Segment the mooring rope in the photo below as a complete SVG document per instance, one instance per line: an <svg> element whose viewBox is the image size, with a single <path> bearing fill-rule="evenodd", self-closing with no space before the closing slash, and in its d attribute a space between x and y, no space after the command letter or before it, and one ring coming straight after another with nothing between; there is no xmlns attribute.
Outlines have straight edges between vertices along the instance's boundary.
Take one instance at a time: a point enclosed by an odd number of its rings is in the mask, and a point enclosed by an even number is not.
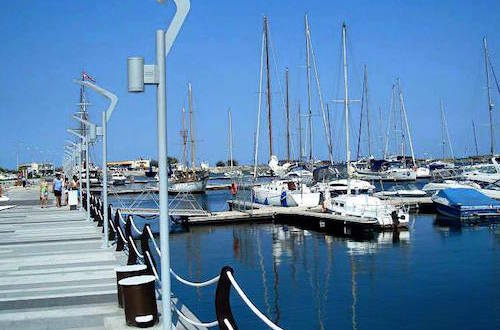
<svg viewBox="0 0 500 330"><path fill-rule="evenodd" d="M142 259L144 258L144 255L140 254L138 251L136 246L135 245L133 238L130 236L129 235L129 239L134 250L137 256Z"/></svg>
<svg viewBox="0 0 500 330"><path fill-rule="evenodd" d="M145 255L146 255L151 265L151 267L153 271L155 277L157 281L161 284L161 281L159 277L153 262L151 257L149 251L145 251Z"/></svg>
<svg viewBox="0 0 500 330"><path fill-rule="evenodd" d="M143 232L139 230L136 226L134 222L133 217L130 217L131 224L134 230L140 235L144 234L143 233Z"/></svg>
<svg viewBox="0 0 500 330"><path fill-rule="evenodd" d="M192 320L187 317L176 307L174 303L171 303L171 304L178 315L180 317L187 322L195 326L200 327L207 327L207 328L216 326L218 325L218 321L217 320L212 322L207 323L203 323Z"/></svg>
<svg viewBox="0 0 500 330"><path fill-rule="evenodd" d="M113 220L112 222L109 218L108 221L109 225L110 224L113 231L114 232L116 233L116 229L113 223Z"/></svg>
<svg viewBox="0 0 500 330"><path fill-rule="evenodd" d="M228 319L225 318L223 321L226 326L229 330L234 330L234 329Z"/></svg>
<svg viewBox="0 0 500 330"><path fill-rule="evenodd" d="M161 257L161 252L155 240L152 232L149 226L147 226L148 233L153 243L155 249L159 256Z"/></svg>
<svg viewBox="0 0 500 330"><path fill-rule="evenodd" d="M233 286L242 299L252 311L255 314L265 323L271 328L275 330L283 330L283 329L275 324L264 315L249 299L245 294L238 284L235 280L231 273L232 272L227 271L226 274L230 281Z"/></svg>
<svg viewBox="0 0 500 330"><path fill-rule="evenodd" d="M118 227L117 230L122 239L123 242L125 243L127 241L124 236L120 227Z"/></svg>
<svg viewBox="0 0 500 330"><path fill-rule="evenodd" d="M186 285L196 287L202 287L210 285L219 281L220 276L217 276L207 281L201 282L192 282L184 279L178 275L171 269L170 268L170 273L180 282Z"/></svg>

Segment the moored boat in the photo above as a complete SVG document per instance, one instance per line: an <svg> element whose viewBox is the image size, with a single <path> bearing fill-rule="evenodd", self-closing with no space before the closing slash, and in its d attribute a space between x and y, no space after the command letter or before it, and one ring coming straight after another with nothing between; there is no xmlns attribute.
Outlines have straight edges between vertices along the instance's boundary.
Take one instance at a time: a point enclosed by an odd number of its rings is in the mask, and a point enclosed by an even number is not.
<svg viewBox="0 0 500 330"><path fill-rule="evenodd" d="M432 198L438 212L442 215L453 218L463 220L483 218L496 218L500 217L500 202L489 197L475 189L467 188L452 188L441 190L435 195Z"/></svg>

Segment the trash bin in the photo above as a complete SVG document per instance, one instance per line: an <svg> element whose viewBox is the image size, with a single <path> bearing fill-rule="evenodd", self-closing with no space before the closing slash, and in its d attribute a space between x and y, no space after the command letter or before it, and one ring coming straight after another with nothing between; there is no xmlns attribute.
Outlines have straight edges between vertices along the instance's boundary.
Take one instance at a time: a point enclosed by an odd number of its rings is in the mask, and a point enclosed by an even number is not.
<svg viewBox="0 0 500 330"><path fill-rule="evenodd" d="M140 275L142 276L137 276L125 278L119 281L119 284L122 288L122 293L124 310L125 312L126 324L130 326L134 326L143 328L152 326L158 322L158 316L155 291L155 277L151 275Z"/></svg>
<svg viewBox="0 0 500 330"><path fill-rule="evenodd" d="M147 273L147 269L146 265L124 265L126 266L122 266L115 268L116 273L117 285L117 294L119 306L121 308L123 308L122 289L120 285L119 286L119 281L125 278L136 276L144 275Z"/></svg>

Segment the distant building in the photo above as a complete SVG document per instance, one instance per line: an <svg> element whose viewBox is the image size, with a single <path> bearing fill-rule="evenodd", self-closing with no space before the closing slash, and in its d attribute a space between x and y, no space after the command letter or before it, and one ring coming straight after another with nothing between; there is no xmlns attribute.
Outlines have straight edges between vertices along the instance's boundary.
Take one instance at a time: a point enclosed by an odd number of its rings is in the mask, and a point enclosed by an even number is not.
<svg viewBox="0 0 500 330"><path fill-rule="evenodd" d="M121 161L107 162L107 167L110 168L119 168L131 170L148 170L150 167L151 160L149 159L139 159L135 160L127 160Z"/></svg>
<svg viewBox="0 0 500 330"><path fill-rule="evenodd" d="M18 167L18 172L21 172L25 177L46 176L54 175L55 173L55 168L54 164L50 163L29 163L25 164L19 164Z"/></svg>

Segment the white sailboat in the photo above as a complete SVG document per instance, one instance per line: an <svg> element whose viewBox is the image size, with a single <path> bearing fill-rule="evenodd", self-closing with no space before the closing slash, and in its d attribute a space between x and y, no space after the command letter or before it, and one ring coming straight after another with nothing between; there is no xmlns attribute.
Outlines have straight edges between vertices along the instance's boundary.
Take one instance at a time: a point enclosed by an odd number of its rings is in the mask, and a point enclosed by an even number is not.
<svg viewBox="0 0 500 330"><path fill-rule="evenodd" d="M187 131L185 125L185 112L183 108L183 130L181 134L183 138L184 150L183 155L184 165L180 169L174 170L169 179L168 190L169 193L205 193L209 175L203 164L200 169L195 169L195 153L193 124L193 120L192 116L193 112L192 97L192 88L190 82L188 85L189 111L190 134L191 158L191 167L187 168Z"/></svg>
<svg viewBox="0 0 500 330"><path fill-rule="evenodd" d="M409 219L408 213L401 208L397 209L393 206L386 203L379 198L364 194L353 195L350 188L351 172L350 160L351 156L350 152L349 131L349 102L346 47L346 39L347 27L344 22L342 27L343 62L344 80L344 102L345 118L346 150L347 180L348 187L347 193L333 198L327 193L325 193L325 207L332 213L344 216L355 217L368 222L376 221L379 226L384 227L389 227L391 226L398 227L402 226L407 227Z"/></svg>
<svg viewBox="0 0 500 330"><path fill-rule="evenodd" d="M259 140L260 120L262 82L263 70L263 64L266 63L266 80L267 78L266 90L268 113L269 147L269 166L273 173L281 178L260 186L253 186L252 191L253 201L260 204L286 207L291 206L311 207L319 205L320 196L320 192L313 192L302 182L301 178L285 178L293 164L288 162L280 166L277 157L273 154L273 150L271 114L271 95L270 84L269 61L269 44L268 21L267 17L264 17L263 25L262 42L259 83L259 100L257 116L257 124L254 155L254 179L257 175L257 164ZM305 173L296 173L300 175Z"/></svg>

